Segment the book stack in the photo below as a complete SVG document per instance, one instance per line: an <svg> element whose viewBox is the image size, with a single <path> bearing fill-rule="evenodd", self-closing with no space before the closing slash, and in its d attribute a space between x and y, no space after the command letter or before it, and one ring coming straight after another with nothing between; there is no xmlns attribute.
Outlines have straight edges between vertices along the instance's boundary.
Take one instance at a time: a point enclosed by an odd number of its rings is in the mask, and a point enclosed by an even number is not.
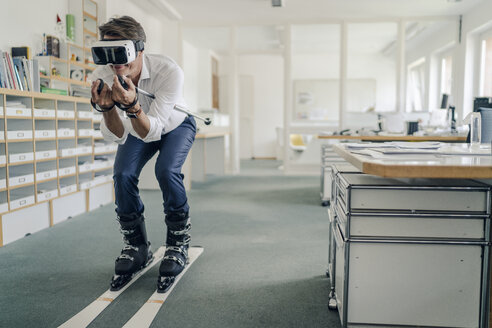
<svg viewBox="0 0 492 328"><path fill-rule="evenodd" d="M15 89L23 91L29 91L40 92L39 66L37 60L32 60L22 56L17 56L13 57L7 52L0 51L0 87L3 88Z"/></svg>

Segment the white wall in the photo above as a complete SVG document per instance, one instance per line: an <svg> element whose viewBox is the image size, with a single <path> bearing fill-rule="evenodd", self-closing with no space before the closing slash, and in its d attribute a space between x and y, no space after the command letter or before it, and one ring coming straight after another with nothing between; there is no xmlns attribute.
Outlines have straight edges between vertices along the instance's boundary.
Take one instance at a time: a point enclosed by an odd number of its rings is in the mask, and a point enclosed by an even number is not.
<svg viewBox="0 0 492 328"><path fill-rule="evenodd" d="M118 0L106 0L106 7L103 11L106 15L104 22L113 16L118 15L118 16L129 15L138 21L144 28L147 38L146 47L145 52L150 53L163 54L172 58L176 61L179 62L178 41L178 28L177 23L169 20L157 9L146 1Z"/></svg>
<svg viewBox="0 0 492 328"><path fill-rule="evenodd" d="M197 108L198 100L198 95L199 89L197 81L198 81L198 50L192 45L188 42L184 41L183 44L183 59L184 81L184 97L188 108L193 109Z"/></svg>
<svg viewBox="0 0 492 328"><path fill-rule="evenodd" d="M42 45L43 33L55 35L56 15L59 14L61 19L65 22L65 16L68 12L68 1L52 0L35 1L23 0L15 1L2 1L2 10L0 10L0 29L2 33L0 40L0 50L5 51L10 51L11 46L29 46L33 55L42 51Z"/></svg>
<svg viewBox="0 0 492 328"><path fill-rule="evenodd" d="M276 127L283 127L284 74L283 57L275 55L246 55L239 58L239 74L253 76L254 82L254 86L253 141L254 157L276 157Z"/></svg>

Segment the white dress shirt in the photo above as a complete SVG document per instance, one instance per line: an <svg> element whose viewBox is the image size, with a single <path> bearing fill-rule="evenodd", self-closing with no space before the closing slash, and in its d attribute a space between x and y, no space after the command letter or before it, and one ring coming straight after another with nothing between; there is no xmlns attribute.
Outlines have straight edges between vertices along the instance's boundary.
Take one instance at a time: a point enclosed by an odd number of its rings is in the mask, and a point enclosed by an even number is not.
<svg viewBox="0 0 492 328"><path fill-rule="evenodd" d="M161 55L143 55L143 62L142 69L138 83L138 88L155 95L155 99L139 94L139 102L144 113L148 116L150 123L150 129L145 138L141 138L135 131L132 126L131 119L123 115L123 111L116 107L120 115L124 128L124 134L120 139L107 128L103 118L100 125L100 128L105 140L123 144L126 140L129 133L145 142L150 142L160 140L162 135L171 131L180 125L187 115L172 108L177 104L186 107L183 97L183 92L184 75L182 70L171 58ZM112 88L114 73L110 66L99 66L94 72L91 79L95 82L99 77Z"/></svg>

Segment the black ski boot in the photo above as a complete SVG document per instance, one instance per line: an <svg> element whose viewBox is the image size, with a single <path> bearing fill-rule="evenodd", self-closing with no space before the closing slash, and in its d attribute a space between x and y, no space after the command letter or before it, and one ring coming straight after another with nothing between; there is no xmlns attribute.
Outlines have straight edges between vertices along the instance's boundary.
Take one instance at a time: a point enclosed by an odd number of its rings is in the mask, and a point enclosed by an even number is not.
<svg viewBox="0 0 492 328"><path fill-rule="evenodd" d="M191 237L188 232L192 229L187 211L186 213L176 213L167 215L165 220L167 227L166 251L159 269L159 276L157 286L157 292L164 293L173 285L176 276L180 274L188 263L188 249Z"/></svg>
<svg viewBox="0 0 492 328"><path fill-rule="evenodd" d="M125 245L121 252L121 255L115 260L115 274L112 279L110 290L115 291L119 290L127 284L134 276L138 272L149 264L153 259L153 255L150 249L150 243L147 239L144 218L143 214L133 214L127 215L119 215L117 220L121 226L120 230L123 235L123 238Z"/></svg>

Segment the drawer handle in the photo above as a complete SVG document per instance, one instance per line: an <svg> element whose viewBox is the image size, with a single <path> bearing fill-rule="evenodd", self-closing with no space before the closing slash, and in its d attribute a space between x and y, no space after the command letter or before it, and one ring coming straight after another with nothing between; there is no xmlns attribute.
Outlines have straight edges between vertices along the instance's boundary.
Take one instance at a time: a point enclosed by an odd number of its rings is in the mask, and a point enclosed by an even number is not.
<svg viewBox="0 0 492 328"><path fill-rule="evenodd" d="M23 110L21 109L17 109L16 112L16 114L22 115L23 114Z"/></svg>
<svg viewBox="0 0 492 328"><path fill-rule="evenodd" d="M19 202L19 205L22 205L26 204L27 201L25 200L23 200Z"/></svg>
<svg viewBox="0 0 492 328"><path fill-rule="evenodd" d="M51 197L51 193L47 193L45 197L47 198Z"/></svg>
<svg viewBox="0 0 492 328"><path fill-rule="evenodd" d="M48 152L46 152L44 153L43 154L44 157L49 157L50 155L50 153Z"/></svg>
<svg viewBox="0 0 492 328"><path fill-rule="evenodd" d="M42 135L44 136L48 136L49 134L49 132L45 131L44 131Z"/></svg>
<svg viewBox="0 0 492 328"><path fill-rule="evenodd" d="M69 192L73 189L70 187L69 187L65 190L68 192Z"/></svg>
<svg viewBox="0 0 492 328"><path fill-rule="evenodd" d="M20 155L19 158L21 160L23 160L27 157L24 155Z"/></svg>
<svg viewBox="0 0 492 328"><path fill-rule="evenodd" d="M24 178L19 178L19 181L20 183L25 182L26 179Z"/></svg>
<svg viewBox="0 0 492 328"><path fill-rule="evenodd" d="M44 173L44 177L49 177L50 175L50 173Z"/></svg>
<svg viewBox="0 0 492 328"><path fill-rule="evenodd" d="M45 110L46 111L42 111L42 115L47 116L48 116L49 112Z"/></svg>
<svg viewBox="0 0 492 328"><path fill-rule="evenodd" d="M18 132L17 135L17 137L23 137L24 135L24 133L22 132Z"/></svg>

